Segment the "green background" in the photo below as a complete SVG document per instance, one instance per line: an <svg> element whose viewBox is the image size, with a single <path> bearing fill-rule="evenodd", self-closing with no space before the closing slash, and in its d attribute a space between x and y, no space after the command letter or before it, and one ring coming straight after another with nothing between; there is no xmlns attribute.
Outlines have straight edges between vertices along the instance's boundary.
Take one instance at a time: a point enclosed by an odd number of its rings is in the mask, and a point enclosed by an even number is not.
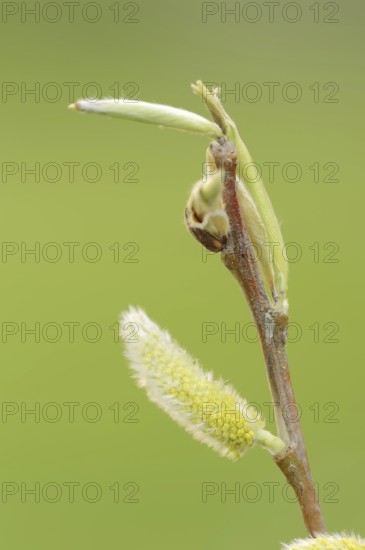
<svg viewBox="0 0 365 550"><path fill-rule="evenodd" d="M191 238L183 225L183 211L192 183L199 179L207 141L204 137L66 111L69 100L66 82L78 82L72 100L81 96L84 83L97 82L107 97L113 84L137 83L139 99L170 104L205 114L203 103L189 91L190 83L199 78L231 87L256 82L263 95L257 102L227 96L225 106L237 124L257 163L280 162L273 182L262 172L288 242L296 242L303 256L290 264L290 319L301 326L302 338L288 346L290 363L314 476L318 483L328 530L365 532L363 521L364 462L363 417L364 370L362 362L363 318L361 300L364 263L358 222L363 218L364 190L358 161L363 130L358 123L363 84L359 43L365 6L355 0L339 3L338 23L323 23L333 8L320 2L320 22L314 23L313 2L303 2L301 20L291 24L282 17L282 2L271 24L265 8L259 22L235 21L231 15L224 24L218 13L203 24L200 1L140 1L136 23L113 22L113 13L105 2L100 22L88 23L76 9L75 22L70 24L64 4L60 22L21 20L20 12L1 24L0 42L4 58L2 81L32 88L39 82L40 96L3 95L1 103L3 180L5 163L16 163L20 171L1 183L1 243L26 243L27 248L54 242L62 248L61 260L2 255L1 436L2 527L1 546L9 550L129 548L138 549L207 549L236 548L276 550L282 542L305 534L298 507L283 497L284 481L267 454L256 448L234 464L195 441L152 404L131 379L114 332L119 313L131 304L139 305L207 367L231 382L249 400L262 403L270 400L260 346L243 338L221 337L221 323L246 325L251 319L238 287L216 256L203 257L200 245ZM37 162L43 167L51 161L62 166L59 182L27 175L21 180L21 162L29 168ZM92 183L77 168L71 183L64 162L97 163L103 171L99 181ZM38 322L42 330L49 322L61 327L60 340L51 344L52 330L37 341L23 331ZM287 181L280 170L289 162L299 163L303 174L298 182ZM283 100L282 89L289 82L296 82L303 92L298 102ZM97 242L103 256L93 263L82 257L81 250L89 242ZM100 499L93 503L82 497L82 488L91 481L103 490ZM81 328L92 322L103 332L94 344L82 337ZM223 503L221 487L231 488L238 483L242 495L237 503L231 495ZM47 493L37 502L23 491L38 482ZM219 333L202 342L203 322L218 323ZM127 162L138 163L137 182L124 182ZM62 89L61 97L52 102L43 89L51 81ZM202 503L203 482L217 483L218 493ZM20 411L38 402L41 412L38 423L32 415L21 416ZM328 162L338 163L337 183L323 181L330 171ZM326 102L328 81L337 83L336 102ZM78 242L74 262L70 262L64 242ZM66 482L78 482L73 503L69 502ZM120 162L121 180L115 184L110 166ZM273 102L263 82L278 82ZM74 422L70 422L66 402L77 402ZM78 322L73 343L69 338L66 323ZM325 323L338 324L337 342L327 342L333 326ZM88 421L95 411L91 403L96 402L102 417L96 422ZM120 499L116 504L110 485L120 483ZM317 183L310 166L317 161L322 169ZM335 243L334 262L329 264L327 243ZM50 421L56 410L46 406L55 401L62 418ZM139 487L134 503L126 502L135 484ZM317 81L321 93L317 102L310 87ZM120 259L113 258L112 243L119 243ZM277 483L274 498L269 498L269 483ZM9 481L19 491L6 497ZM51 481L63 490L57 501ZM132 10L120 3L121 19ZM113 402L119 407L120 420L113 418ZM11 402L20 410L6 416ZM313 243L318 243L319 257L314 256ZM6 336L10 325L18 333ZM314 323L321 328L315 337Z"/></svg>

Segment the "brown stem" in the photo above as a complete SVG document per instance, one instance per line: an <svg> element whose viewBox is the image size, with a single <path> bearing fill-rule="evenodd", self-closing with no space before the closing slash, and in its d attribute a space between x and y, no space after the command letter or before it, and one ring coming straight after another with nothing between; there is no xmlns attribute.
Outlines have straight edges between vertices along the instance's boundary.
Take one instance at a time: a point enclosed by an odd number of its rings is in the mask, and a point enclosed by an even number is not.
<svg viewBox="0 0 365 550"><path fill-rule="evenodd" d="M322 515L313 484L311 479L307 477L304 466L294 448L289 448L288 453L282 458L275 459L276 464L277 464L294 490L302 513L305 524L309 532L313 537L325 531Z"/></svg>
<svg viewBox="0 0 365 550"><path fill-rule="evenodd" d="M243 290L258 328L266 363L269 382L273 398L279 435L292 448L289 456L277 462L296 492L302 511L304 520L309 532L313 535L319 532L324 532L325 528L318 503L316 499L308 460L289 373L286 352L287 329L288 319L286 314L271 304L259 273L252 245L242 218L236 190L236 171L237 161L235 147L229 142L212 144L211 148L217 167L225 167L223 199L230 226L230 231L226 245L222 252L222 261L233 274ZM305 488L299 500L298 486ZM290 408L294 408L294 416L290 414Z"/></svg>

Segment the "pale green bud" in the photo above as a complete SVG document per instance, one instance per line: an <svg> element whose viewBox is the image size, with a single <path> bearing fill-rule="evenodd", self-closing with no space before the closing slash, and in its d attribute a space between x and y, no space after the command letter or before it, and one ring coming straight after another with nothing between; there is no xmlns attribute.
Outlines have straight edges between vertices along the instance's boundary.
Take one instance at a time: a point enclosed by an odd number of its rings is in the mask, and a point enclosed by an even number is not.
<svg viewBox="0 0 365 550"><path fill-rule="evenodd" d="M211 372L204 371L194 359L173 340L169 334L157 325L140 309L131 308L128 312L123 313L121 317L120 333L125 345L125 353L138 384L146 390L148 397L196 439L207 444L221 455L235 460L242 456L248 448L257 442L264 446L274 455L284 450L284 442L263 429L264 423L256 409L250 405L229 385L225 384L222 379L215 380Z"/></svg>
<svg viewBox="0 0 365 550"><path fill-rule="evenodd" d="M275 300L279 299L281 304L286 308L286 295L288 272L288 265L283 255L284 243L279 223L261 178L255 174L255 178L247 168L253 164L252 158L246 146L242 140L235 124L224 109L219 97L217 88L210 92L200 80L191 86L194 93L201 96L211 113L214 120L222 129L227 139L232 142L236 150L241 183L245 189L241 194L241 209L244 215L244 221L251 239L255 241L262 272L265 276L265 282L270 289Z"/></svg>
<svg viewBox="0 0 365 550"><path fill-rule="evenodd" d="M302 539L293 541L291 544L282 546L282 550L365 550L365 540L353 536L348 538L346 535L321 535L316 538Z"/></svg>
<svg viewBox="0 0 365 550"><path fill-rule="evenodd" d="M197 240L201 242L205 247L214 252L221 251L227 243L229 228L229 221L224 207L222 195L224 180L224 170L215 165L211 147L208 147L206 155L205 172L202 179L194 185L189 199L185 213L186 222L187 226ZM245 223L262 276L269 289L274 293L275 283L275 277L273 263L270 259L270 248L264 245L269 239L265 226L256 206L243 181L237 178L237 194L239 202L241 215ZM219 148L218 142L214 142L210 144Z"/></svg>
<svg viewBox="0 0 365 550"><path fill-rule="evenodd" d="M226 243L229 230L229 221L222 200L223 178L223 173L222 169L217 169L210 156L210 151L208 147L207 154L207 161L202 179L195 184L190 195L185 212L185 220L188 228L197 240L201 242L206 248L214 252L222 251Z"/></svg>
<svg viewBox="0 0 365 550"><path fill-rule="evenodd" d="M217 138L222 135L222 131L218 125L199 115L185 110L165 105L155 104L137 100L117 99L106 99L96 100L79 100L69 106L69 110L77 110L86 112L112 116L130 120L153 124L164 127L169 127L184 131L197 133Z"/></svg>

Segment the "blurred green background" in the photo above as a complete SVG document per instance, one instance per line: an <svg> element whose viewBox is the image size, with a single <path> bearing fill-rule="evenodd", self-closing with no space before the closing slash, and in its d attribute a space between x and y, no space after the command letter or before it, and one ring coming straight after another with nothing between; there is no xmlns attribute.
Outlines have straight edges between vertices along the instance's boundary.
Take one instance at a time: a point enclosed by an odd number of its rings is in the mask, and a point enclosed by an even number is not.
<svg viewBox="0 0 365 550"><path fill-rule="evenodd" d="M131 304L140 305L208 368L230 381L247 399L260 403L270 425L268 407L261 404L270 400L260 347L244 329L252 321L238 287L215 255L205 255L183 225L183 211L192 183L199 179L207 141L204 137L67 111L68 102L100 89L103 96L135 92L136 98L170 104L206 114L202 102L190 93L190 83L199 78L239 92L239 96L227 95L225 105L261 168L287 242L291 242L290 287L291 338L289 358L311 462L329 530L365 532L363 505L365 449L362 424L364 405L362 286L364 265L359 228L365 196L359 164L363 134L359 120L363 89L362 54L359 44L365 5L357 1L299 4L279 2L272 21L266 3L239 3L239 15L224 17L222 3L141 0L137 3L76 4L73 23L66 3L40 3L38 17L25 12L34 3L3 3L0 43L4 56L1 113L2 128L1 237L2 244L1 447L2 518L1 547L11 550L130 548L151 550L239 548L277 550L282 542L305 534L299 511L279 472L261 449L252 449L244 459L233 464L193 440L150 402L130 377L115 332L119 314ZM203 483L212 482L217 492L202 502ZM203 340L203 323L214 323L218 333ZM224 328L233 329L239 323L240 336L224 335ZM235 487L240 492L236 498L223 492ZM271 179L267 163L278 163ZM212 11L203 23L203 9Z"/></svg>

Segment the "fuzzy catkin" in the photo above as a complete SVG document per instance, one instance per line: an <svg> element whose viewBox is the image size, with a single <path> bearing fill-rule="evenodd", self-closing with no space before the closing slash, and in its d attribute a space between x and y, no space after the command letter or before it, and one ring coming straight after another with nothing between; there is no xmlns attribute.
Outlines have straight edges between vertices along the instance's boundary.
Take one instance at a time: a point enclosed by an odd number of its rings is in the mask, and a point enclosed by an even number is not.
<svg viewBox="0 0 365 550"><path fill-rule="evenodd" d="M337 535L332 535L320 536L317 538L304 539L296 540L289 544L282 546L282 550L365 550L365 540L358 538L359 537L336 534Z"/></svg>
<svg viewBox="0 0 365 550"><path fill-rule="evenodd" d="M163 330L157 325L140 309L132 308L121 316L120 333L125 345L125 354L139 386L144 387L149 398L198 440L205 443L222 455L236 461L255 441L255 435L262 430L264 424L257 411L230 386L220 379L214 379L212 373L204 371L195 360L172 339L168 332ZM135 336L131 337L131 328Z"/></svg>

